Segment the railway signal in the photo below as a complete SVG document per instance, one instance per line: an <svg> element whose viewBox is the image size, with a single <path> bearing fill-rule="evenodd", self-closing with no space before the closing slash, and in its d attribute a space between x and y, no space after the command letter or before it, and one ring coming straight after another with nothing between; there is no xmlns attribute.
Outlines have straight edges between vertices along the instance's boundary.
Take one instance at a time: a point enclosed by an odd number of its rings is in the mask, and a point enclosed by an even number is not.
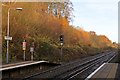
<svg viewBox="0 0 120 80"><path fill-rule="evenodd" d="M60 39L61 51L60 50L61 54L61 61L62 63L62 59L63 55L62 57L63 53L63 45L64 39L64 35L60 35Z"/></svg>
<svg viewBox="0 0 120 80"><path fill-rule="evenodd" d="M60 35L60 41L62 44L64 40L64 36L62 35Z"/></svg>

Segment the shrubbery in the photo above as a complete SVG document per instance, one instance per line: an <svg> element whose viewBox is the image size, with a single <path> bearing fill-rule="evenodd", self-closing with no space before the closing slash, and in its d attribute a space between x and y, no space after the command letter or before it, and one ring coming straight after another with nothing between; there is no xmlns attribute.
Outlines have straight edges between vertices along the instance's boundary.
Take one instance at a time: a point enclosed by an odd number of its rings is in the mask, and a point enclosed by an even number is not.
<svg viewBox="0 0 120 80"><path fill-rule="evenodd" d="M89 32L82 30L84 29L79 28L75 28L75 26L69 25L69 20L71 12L69 9L67 12L69 14L67 14L63 17L60 15L55 16L51 13L44 12L47 10L48 4L49 3L29 3L25 2L27 3L17 3L12 6L15 7L21 7L24 9L20 12L16 11L11 11L10 14L10 36L14 37L12 41L10 41L10 51L9 56L10 54L11 61L15 61L23 60L23 54L22 47L22 43L24 39L27 41L26 60L30 60L30 47L33 40L35 44L34 60L41 60L58 61L59 63L60 59L60 46L59 37L62 33L64 36L63 57L63 61L69 61L75 59L80 58L102 52L103 48L110 46L112 46L112 44L110 40L105 36L100 36L96 34L94 34L94 35ZM3 6L2 13L2 38L3 36L2 45L3 43L2 47L3 53L2 51L3 57L3 62L5 61L6 49L6 41L4 40L4 36L6 36L7 18L7 12L8 8L4 7ZM10 7L9 3L4 3L5 5L9 5Z"/></svg>

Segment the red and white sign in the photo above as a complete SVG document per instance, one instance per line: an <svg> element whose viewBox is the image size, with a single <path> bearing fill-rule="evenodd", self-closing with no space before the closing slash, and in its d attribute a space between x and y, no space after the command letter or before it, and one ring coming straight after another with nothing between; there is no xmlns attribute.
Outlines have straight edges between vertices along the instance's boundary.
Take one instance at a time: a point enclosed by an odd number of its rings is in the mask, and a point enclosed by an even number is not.
<svg viewBox="0 0 120 80"><path fill-rule="evenodd" d="M23 50L26 50L26 42L23 42Z"/></svg>

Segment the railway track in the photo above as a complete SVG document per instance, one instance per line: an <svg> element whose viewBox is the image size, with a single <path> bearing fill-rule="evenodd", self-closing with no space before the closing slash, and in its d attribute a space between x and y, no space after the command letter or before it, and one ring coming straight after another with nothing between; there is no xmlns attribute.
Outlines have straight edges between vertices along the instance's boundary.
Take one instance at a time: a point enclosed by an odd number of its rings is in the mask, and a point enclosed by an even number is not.
<svg viewBox="0 0 120 80"><path fill-rule="evenodd" d="M78 75L83 75L83 73L84 73L89 69L97 65L99 66L100 65L104 63L105 62L106 62L110 61L111 57L112 59L115 54L115 52L109 52L105 54L100 54L90 57L80 60L75 61L67 64L64 64L60 66L54 68L40 73L26 77L26 78L23 79L25 80L40 79L49 79L51 78L57 80L55 79L66 80L70 80L74 78Z"/></svg>
<svg viewBox="0 0 120 80"><path fill-rule="evenodd" d="M95 61L94 61L85 65L79 66L80 67L72 70L69 73L65 73L65 76L61 76L61 77L59 76L55 78L59 78L59 79L72 80L76 78L82 78L82 79L85 79L86 77L82 77L84 73L87 73L87 70L92 68L93 67L97 65L99 66L105 62L109 62L109 59L108 58L106 58L107 56L104 56L104 58L100 58ZM112 56L115 56L113 54L112 55L109 55L111 58L114 58ZM75 77L79 75L81 75L79 77ZM102 61L102 62L101 61ZM98 64L99 64L99 65Z"/></svg>

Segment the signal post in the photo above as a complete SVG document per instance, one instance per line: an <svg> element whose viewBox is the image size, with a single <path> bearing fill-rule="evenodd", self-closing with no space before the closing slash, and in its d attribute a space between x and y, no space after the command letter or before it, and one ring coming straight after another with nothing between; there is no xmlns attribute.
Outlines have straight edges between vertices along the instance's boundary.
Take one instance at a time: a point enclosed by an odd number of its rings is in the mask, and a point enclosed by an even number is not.
<svg viewBox="0 0 120 80"><path fill-rule="evenodd" d="M60 39L61 51L60 50L61 57L61 61L62 63L63 51L63 47L64 39L64 35L60 35Z"/></svg>

